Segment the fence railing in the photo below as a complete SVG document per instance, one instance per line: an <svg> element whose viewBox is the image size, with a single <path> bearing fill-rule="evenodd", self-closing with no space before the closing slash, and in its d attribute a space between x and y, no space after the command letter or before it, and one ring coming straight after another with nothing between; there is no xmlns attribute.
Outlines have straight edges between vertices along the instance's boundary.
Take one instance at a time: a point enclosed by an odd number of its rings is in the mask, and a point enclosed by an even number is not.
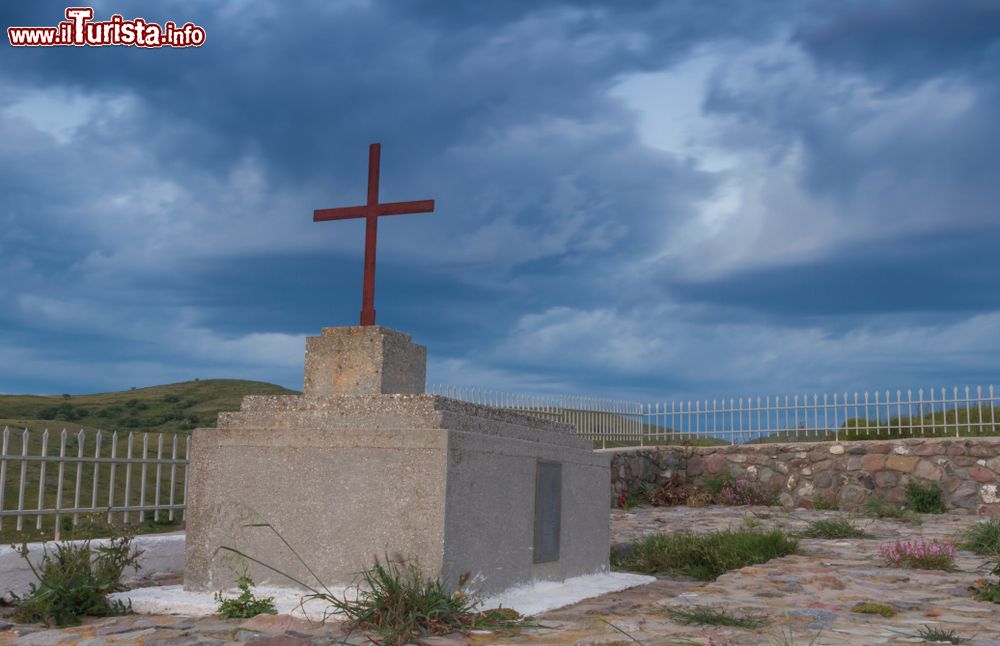
<svg viewBox="0 0 1000 646"><path fill-rule="evenodd" d="M116 432L71 433L64 429L61 433L37 432L4 427L0 447L0 531L8 523L14 522L17 533L23 531L26 519L32 520L36 530L51 530L58 541L63 530L80 523L82 517L99 515L110 524L119 520L124 524L141 523L147 520L171 522L183 518L188 488L187 467L190 456L190 437L186 435L132 432L123 437Z"/></svg>
<svg viewBox="0 0 1000 646"><path fill-rule="evenodd" d="M600 443L600 447L668 443L741 443L783 441L888 439L898 437L955 437L1000 434L1000 405L994 385L973 387L749 397L667 401L650 403L571 396L525 396L472 387L432 386L431 393L473 403L508 409L573 425L579 436ZM38 531L51 530L57 540L63 530L79 524L82 517L98 514L108 522L141 523L147 520L172 522L183 518L187 498L190 435L181 434L97 432L54 433L4 428L0 445L0 536L14 524L17 532L25 531L26 518Z"/></svg>
<svg viewBox="0 0 1000 646"><path fill-rule="evenodd" d="M436 385L429 389L431 393L474 403L516 410L532 415L573 424L579 436L607 445L694 442L742 443L780 441L858 440L931 436L1000 435L1000 403L994 385L908 390L879 390L862 392L739 397L645 403L571 396L523 396L472 387Z"/></svg>

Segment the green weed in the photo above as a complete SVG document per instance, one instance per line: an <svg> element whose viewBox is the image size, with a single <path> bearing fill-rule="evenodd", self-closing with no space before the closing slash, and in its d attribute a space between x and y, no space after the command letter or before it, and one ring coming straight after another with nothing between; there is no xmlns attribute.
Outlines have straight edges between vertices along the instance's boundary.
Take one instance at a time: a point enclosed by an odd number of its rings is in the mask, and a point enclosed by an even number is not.
<svg viewBox="0 0 1000 646"><path fill-rule="evenodd" d="M707 581L715 579L723 573L749 565L761 563L796 552L798 548L798 540L776 529L767 532L755 530L729 530L698 534L683 532L648 536L612 553L611 560L613 566L619 569L650 574L684 575Z"/></svg>
<svg viewBox="0 0 1000 646"><path fill-rule="evenodd" d="M219 604L217 612L223 619L244 618L250 618L262 614L278 614L273 602L273 597L256 597L251 588L255 585L253 580L250 576L247 568L244 568L243 573L239 575L237 585L240 591L239 596L232 598L224 598L221 591L215 594L215 599Z"/></svg>
<svg viewBox="0 0 1000 646"><path fill-rule="evenodd" d="M943 499L943 493L940 487L936 484L926 485L922 485L916 482L909 482L905 488L905 506L912 511L917 513L940 514L945 513L945 507Z"/></svg>
<svg viewBox="0 0 1000 646"><path fill-rule="evenodd" d="M860 538L869 538L870 535L847 520L842 518L834 519L822 519L813 521L803 530L797 533L798 536L806 538L831 539Z"/></svg>
<svg viewBox="0 0 1000 646"><path fill-rule="evenodd" d="M852 612L864 614L877 614L884 617L891 617L895 615L896 611L894 607L888 604L869 602L864 602L854 605L851 609Z"/></svg>
<svg viewBox="0 0 1000 646"><path fill-rule="evenodd" d="M820 511L835 511L839 510L839 506L835 498L831 497L819 497L813 501L813 509Z"/></svg>
<svg viewBox="0 0 1000 646"><path fill-rule="evenodd" d="M866 503L864 507L865 514L874 518L885 519L887 518L913 524L921 524L922 521L917 513L912 510L902 506L892 504L879 498L871 498Z"/></svg>
<svg viewBox="0 0 1000 646"><path fill-rule="evenodd" d="M993 518L989 520L978 522L958 535L958 544L961 549L968 550L983 556L1000 555L1000 519Z"/></svg>
<svg viewBox="0 0 1000 646"><path fill-rule="evenodd" d="M788 625L786 634L783 628L771 642L772 646L797 646L797 645L792 628ZM816 633L805 646L816 646L817 643L823 631L820 632Z"/></svg>
<svg viewBox="0 0 1000 646"><path fill-rule="evenodd" d="M918 634L914 636L928 642L941 643L962 644L969 640L960 636L953 630L947 630L937 627L924 626L918 630Z"/></svg>
<svg viewBox="0 0 1000 646"><path fill-rule="evenodd" d="M731 614L725 609L706 606L692 606L688 607L671 607L665 609L665 614L672 620L678 623L689 625L706 625L736 627L754 630L768 625L772 622L766 614L747 613L741 614Z"/></svg>
<svg viewBox="0 0 1000 646"><path fill-rule="evenodd" d="M79 624L82 616L100 617L125 614L131 611L130 605L108 599L109 594L125 590L120 578L127 568L138 569L139 550L132 545L133 534L125 533L111 539L107 545L92 547L90 540L56 543L52 552L43 544L43 554L38 569L32 564L26 542L14 548L28 564L38 583L32 583L27 597L13 595L16 608L14 618L18 621L31 623L35 622L54 623L59 626Z"/></svg>

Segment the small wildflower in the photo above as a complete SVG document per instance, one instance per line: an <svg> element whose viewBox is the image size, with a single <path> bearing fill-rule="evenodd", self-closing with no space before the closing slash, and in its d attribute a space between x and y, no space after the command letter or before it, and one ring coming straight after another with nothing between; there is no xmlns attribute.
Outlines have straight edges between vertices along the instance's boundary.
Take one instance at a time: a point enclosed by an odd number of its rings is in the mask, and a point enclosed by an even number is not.
<svg viewBox="0 0 1000 646"><path fill-rule="evenodd" d="M929 541L919 540L917 541L897 541L893 543L884 543L879 546L880 552L888 565L895 567L902 567L922 569L935 569L948 570L953 569L956 549L949 541Z"/></svg>
<svg viewBox="0 0 1000 646"><path fill-rule="evenodd" d="M720 494L726 504L735 505L745 505L770 504L770 496L763 490L759 484L745 479L738 480L726 482L721 489Z"/></svg>

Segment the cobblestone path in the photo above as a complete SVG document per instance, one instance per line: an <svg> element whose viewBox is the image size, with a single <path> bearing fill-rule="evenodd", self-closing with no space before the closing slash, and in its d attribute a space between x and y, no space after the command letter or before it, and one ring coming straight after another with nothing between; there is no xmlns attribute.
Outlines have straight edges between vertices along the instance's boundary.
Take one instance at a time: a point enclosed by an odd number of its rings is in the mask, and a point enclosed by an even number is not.
<svg viewBox="0 0 1000 646"><path fill-rule="evenodd" d="M973 600L966 588L991 570L985 558L960 551L955 572L929 571L885 567L879 555L878 544L895 539L946 539L981 519L970 515L924 515L920 524L856 518L856 523L875 537L868 539L834 540L802 539L801 553L728 573L709 583L673 577L660 578L654 583L592 599L538 617L542 626L510 637L492 634L458 635L427 640L430 646L509 644L602 644L608 646L690 644L722 646L834 644L857 645L926 643L916 635L924 625L954 632L972 646L1000 645L1000 606ZM83 626L58 630L35 625L7 625L0 618L0 644L47 646L57 644L94 646L136 644L148 646L246 644L282 646L302 646L338 643L346 637L337 624L312 624L286 616L264 616L245 621L179 616L133 616L87 621ZM815 519L850 515L843 512L727 507L693 508L688 507L616 510L611 513L612 542L624 543L649 534L684 529L699 532L752 525L799 530ZM663 610L669 606L705 605L768 615L773 623L758 630L725 627L685 626L670 620ZM898 613L890 618L851 612L851 607L865 600L892 604ZM368 643L363 635L350 635L347 640L356 644Z"/></svg>

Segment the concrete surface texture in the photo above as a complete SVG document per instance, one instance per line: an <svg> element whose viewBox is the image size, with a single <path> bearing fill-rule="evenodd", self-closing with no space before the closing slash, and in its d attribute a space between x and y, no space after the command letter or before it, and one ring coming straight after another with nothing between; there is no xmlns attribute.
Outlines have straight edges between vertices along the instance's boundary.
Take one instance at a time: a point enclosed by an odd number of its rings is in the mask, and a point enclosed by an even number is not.
<svg viewBox="0 0 1000 646"><path fill-rule="evenodd" d="M940 486L946 508L991 515L1000 515L1000 437L920 438L842 443L836 442L806 442L704 447L670 446L606 450L613 458L612 500L623 490L632 490L641 482L657 484L669 481L682 481L698 484L708 477L725 475L756 482L777 494L783 507L811 507L818 501L834 503L845 508L861 506L873 497L897 504L904 500L906 485L913 482L926 486Z"/></svg>
<svg viewBox="0 0 1000 646"><path fill-rule="evenodd" d="M416 394L424 392L426 373L426 347L413 343L409 335L382 326L324 327L321 337L307 337L306 345L304 391L305 397L325 397L346 395L387 394L391 393Z"/></svg>
<svg viewBox="0 0 1000 646"><path fill-rule="evenodd" d="M205 591L229 586L241 564L225 546L266 562L273 570L255 564L250 570L259 584L288 585L296 582L276 573L282 571L301 583L317 584L305 563L325 585L348 585L377 557L409 560L453 589L465 572L477 577L479 590L489 595L537 580L559 580L608 570L607 492L610 485L610 456L593 452L588 441L578 439L570 426L515 413L429 395L370 392L377 387L358 356L381 362L381 375L423 375L423 366L413 368L414 352L399 349L371 354L381 341L408 336L383 328L353 334L350 328L326 328L322 339L335 339L319 360L313 345L308 349L305 396L245 397L240 412L220 415L219 428L194 431L188 501L185 588ZM534 562L536 480L539 462L560 463L558 560ZM409 380L395 377L379 382L378 388ZM330 349L338 347L348 357L342 360ZM310 381L310 369L324 377ZM335 373L344 365L349 377ZM343 394L352 388L368 393Z"/></svg>

